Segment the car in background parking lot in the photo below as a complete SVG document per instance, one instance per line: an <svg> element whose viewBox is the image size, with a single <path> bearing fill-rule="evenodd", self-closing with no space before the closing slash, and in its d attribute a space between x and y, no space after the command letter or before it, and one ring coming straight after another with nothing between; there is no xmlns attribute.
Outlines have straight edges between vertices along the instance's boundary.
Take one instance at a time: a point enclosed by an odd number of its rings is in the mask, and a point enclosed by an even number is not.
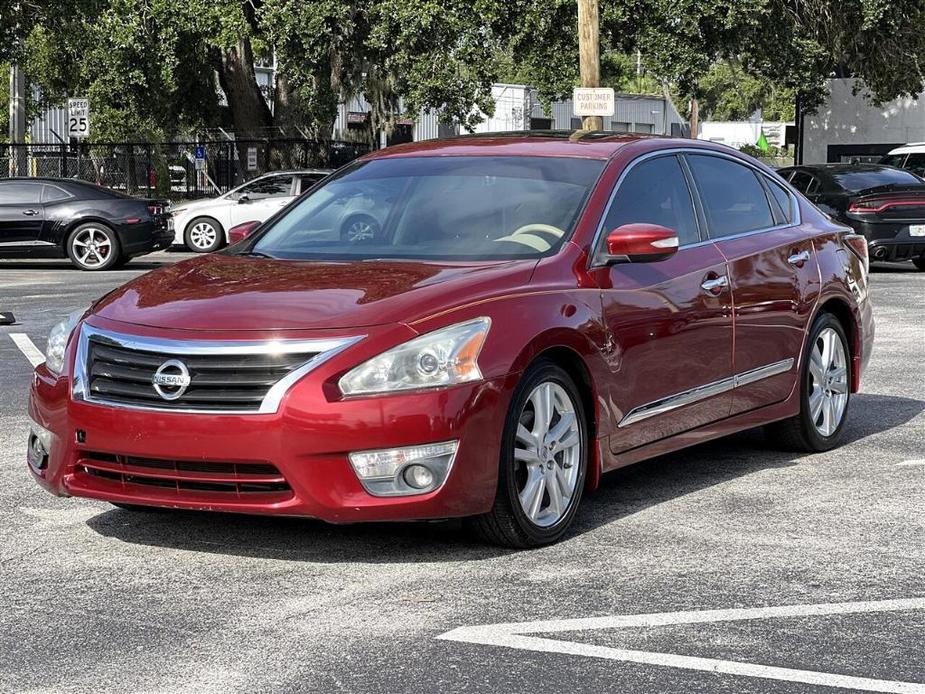
<svg viewBox="0 0 925 694"><path fill-rule="evenodd" d="M169 247L173 240L174 234L168 201L136 198L116 191L73 179L45 178L12 178L0 181L0 258L45 258L68 257L77 268L84 270L106 270L120 267L132 258Z"/></svg>
<svg viewBox="0 0 925 694"><path fill-rule="evenodd" d="M907 170L919 176L925 176L925 143L911 143L892 150L878 162L881 164L887 165Z"/></svg>
<svg viewBox="0 0 925 694"><path fill-rule="evenodd" d="M840 444L849 403L869 359L874 335L863 240L819 212L765 166L733 150L700 141L562 132L469 137L386 148L345 167L232 247L145 274L57 324L49 335L47 358L32 378L27 463L37 482L54 494L99 498L127 508L158 507L315 517L338 523L465 517L484 538L509 547L535 547L561 538L575 517L584 490L594 488L602 472L744 429L769 424L773 443L806 451L826 451ZM366 195L383 200L377 234L330 234L335 211Z"/></svg>
<svg viewBox="0 0 925 694"><path fill-rule="evenodd" d="M825 164L785 167L777 172L833 219L849 226L869 241L869 257L874 260L891 261L911 260L917 269L925 271L925 180L908 171L880 164Z"/></svg>
<svg viewBox="0 0 925 694"><path fill-rule="evenodd" d="M301 194L331 173L330 169L308 169L302 170L273 172L257 177L238 187L218 197L175 204L172 210L175 224L174 245L181 245L194 252L203 253L214 252L228 243L228 231L233 227L250 220L265 221Z"/></svg>

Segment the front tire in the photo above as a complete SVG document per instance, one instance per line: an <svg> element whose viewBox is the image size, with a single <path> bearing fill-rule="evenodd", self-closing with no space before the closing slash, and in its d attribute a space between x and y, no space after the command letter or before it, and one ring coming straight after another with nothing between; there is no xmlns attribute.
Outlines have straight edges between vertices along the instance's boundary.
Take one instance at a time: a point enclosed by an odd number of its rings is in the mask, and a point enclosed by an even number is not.
<svg viewBox="0 0 925 694"><path fill-rule="evenodd" d="M514 394L506 419L501 448L498 484L494 505L490 512L470 520L472 527L484 539L492 543L513 548L531 548L553 543L564 535L573 521L581 499L589 460L588 421L581 396L573 380L565 371L550 361L542 360L533 364L525 373Z"/></svg>
<svg viewBox="0 0 925 694"><path fill-rule="evenodd" d="M788 450L811 452L821 452L833 449L841 443L849 405L852 361L847 339L842 325L834 315L824 312L814 322L804 353L800 379L801 399L801 410L797 416L766 426L766 433L771 442Z"/></svg>
<svg viewBox="0 0 925 694"><path fill-rule="evenodd" d="M187 248L196 253L210 253L218 250L224 245L225 233L220 223L213 218L204 216L195 218L187 225L184 235L184 241Z"/></svg>
<svg viewBox="0 0 925 694"><path fill-rule="evenodd" d="M79 269L87 271L98 271L111 269L116 266L121 257L121 248L115 232L109 227L100 223L92 222L79 225L70 234L67 241L66 252L73 265Z"/></svg>

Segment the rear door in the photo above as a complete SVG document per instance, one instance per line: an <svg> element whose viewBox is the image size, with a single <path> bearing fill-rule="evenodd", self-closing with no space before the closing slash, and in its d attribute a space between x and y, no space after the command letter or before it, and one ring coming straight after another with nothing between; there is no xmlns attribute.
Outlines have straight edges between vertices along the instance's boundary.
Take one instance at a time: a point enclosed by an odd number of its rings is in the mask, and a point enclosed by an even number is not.
<svg viewBox="0 0 925 694"><path fill-rule="evenodd" d="M41 182L17 181L0 181L0 246L21 246L40 239L44 221L44 212L41 202L42 186Z"/></svg>
<svg viewBox="0 0 925 694"><path fill-rule="evenodd" d="M811 238L799 227L799 210L795 197L771 177L739 160L722 155L688 153L687 157L702 204L709 234L728 263L735 320L734 370L736 383L731 410L736 413L787 399L795 384L805 331L819 288L819 272Z"/></svg>
<svg viewBox="0 0 925 694"><path fill-rule="evenodd" d="M679 250L673 257L654 263L624 263L594 268L594 276L601 289L603 315L613 343L613 379L609 396L618 428L610 443L614 453L632 448L727 417L730 412L733 333L731 303L725 260L713 243L702 239L687 174L678 154L666 153L631 164L615 191L602 225L597 252L601 252L607 233L623 225L633 223L654 223L674 229L679 235Z"/></svg>

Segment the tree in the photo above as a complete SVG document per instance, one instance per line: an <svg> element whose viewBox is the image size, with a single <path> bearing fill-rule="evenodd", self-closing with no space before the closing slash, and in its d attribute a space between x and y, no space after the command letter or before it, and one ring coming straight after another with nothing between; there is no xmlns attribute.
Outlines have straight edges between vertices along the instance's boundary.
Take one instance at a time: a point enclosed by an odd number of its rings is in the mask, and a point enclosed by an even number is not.
<svg viewBox="0 0 925 694"><path fill-rule="evenodd" d="M363 94L370 105L369 132L390 131L399 115L416 113L421 109L439 109L442 118L471 126L478 117L475 108L491 110L491 86L499 74L498 54L508 36L511 6L496 0L368 0L346 4L338 0L319 0L309 3L299 0L266 0L261 13L262 21L277 54L280 70L315 131L329 126L338 100Z"/></svg>
<svg viewBox="0 0 925 694"><path fill-rule="evenodd" d="M697 82L697 90L704 119L713 120L745 120L761 108L764 119L787 121L794 119L794 90L783 87L777 87L771 80L748 74L738 63L731 61L718 61Z"/></svg>

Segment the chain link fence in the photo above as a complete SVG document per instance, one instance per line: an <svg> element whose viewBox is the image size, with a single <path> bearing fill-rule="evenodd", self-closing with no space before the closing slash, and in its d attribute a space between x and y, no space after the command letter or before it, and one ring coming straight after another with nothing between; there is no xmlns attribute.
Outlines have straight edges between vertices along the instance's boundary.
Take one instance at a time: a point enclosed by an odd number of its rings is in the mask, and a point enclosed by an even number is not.
<svg viewBox="0 0 925 694"><path fill-rule="evenodd" d="M0 144L0 178L11 176L73 178L93 183L133 195L156 195L175 199L196 198L223 193L258 175L274 170L316 168L337 168L368 152L370 146L357 142L255 139L161 143L91 142L64 144ZM204 158L197 160L197 154L205 154Z"/></svg>

